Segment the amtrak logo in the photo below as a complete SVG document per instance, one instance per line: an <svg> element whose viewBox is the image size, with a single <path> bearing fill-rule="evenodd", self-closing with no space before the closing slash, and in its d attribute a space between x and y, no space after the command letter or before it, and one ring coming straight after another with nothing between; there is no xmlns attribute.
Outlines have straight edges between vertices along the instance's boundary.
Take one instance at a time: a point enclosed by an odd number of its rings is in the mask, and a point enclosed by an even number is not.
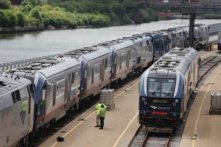
<svg viewBox="0 0 221 147"><path fill-rule="evenodd" d="M150 106L151 108L155 109L159 108L155 106Z"/></svg>
<svg viewBox="0 0 221 147"><path fill-rule="evenodd" d="M155 110L157 109L158 110L170 110L170 107L161 107L153 106L149 106Z"/></svg>

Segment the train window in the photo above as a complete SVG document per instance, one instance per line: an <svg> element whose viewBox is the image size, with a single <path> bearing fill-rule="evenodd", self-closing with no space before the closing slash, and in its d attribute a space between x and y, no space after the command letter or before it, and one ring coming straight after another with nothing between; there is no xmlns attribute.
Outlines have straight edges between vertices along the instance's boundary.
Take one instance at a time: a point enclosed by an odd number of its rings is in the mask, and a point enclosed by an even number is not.
<svg viewBox="0 0 221 147"><path fill-rule="evenodd" d="M149 96L159 96L161 87L161 84L160 79L156 79L150 78L148 81L148 90Z"/></svg>
<svg viewBox="0 0 221 147"><path fill-rule="evenodd" d="M173 79L162 79L162 86L161 93L161 97L166 97L170 96L171 97L174 92L175 88L175 80Z"/></svg>
<svg viewBox="0 0 221 147"><path fill-rule="evenodd" d="M14 92L11 93L13 102L14 103L18 102L16 100L16 96Z"/></svg>
<svg viewBox="0 0 221 147"><path fill-rule="evenodd" d="M110 58L108 58L107 61L107 66L110 67L111 61L110 63Z"/></svg>
<svg viewBox="0 0 221 147"><path fill-rule="evenodd" d="M131 55L130 59L134 59L135 57L135 50L131 50Z"/></svg>
<svg viewBox="0 0 221 147"><path fill-rule="evenodd" d="M19 90L20 92L21 99L26 98L27 97L27 93L25 88L23 88Z"/></svg>
<svg viewBox="0 0 221 147"><path fill-rule="evenodd" d="M17 102L18 101L22 100L21 99L20 93L19 90L16 90L15 93Z"/></svg>
<svg viewBox="0 0 221 147"><path fill-rule="evenodd" d="M91 82L93 85L94 81L94 68L93 66L91 72L92 72L91 76L92 74Z"/></svg>
<svg viewBox="0 0 221 147"><path fill-rule="evenodd" d="M178 34L181 36L181 33Z"/></svg>
<svg viewBox="0 0 221 147"><path fill-rule="evenodd" d="M105 59L105 68L107 68L108 63L108 59Z"/></svg>
<svg viewBox="0 0 221 147"><path fill-rule="evenodd" d="M75 78L75 73L72 73L72 86L74 84Z"/></svg>
<svg viewBox="0 0 221 147"><path fill-rule="evenodd" d="M96 64L94 66L94 75L100 74L100 63Z"/></svg>
<svg viewBox="0 0 221 147"><path fill-rule="evenodd" d="M126 61L126 53L122 55L121 58L121 63L127 62Z"/></svg>
<svg viewBox="0 0 221 147"><path fill-rule="evenodd" d="M56 97L58 97L64 94L65 88L65 79L63 79L57 82L56 83Z"/></svg>
<svg viewBox="0 0 221 147"><path fill-rule="evenodd" d="M53 85L53 105L57 104L56 103L56 85Z"/></svg>

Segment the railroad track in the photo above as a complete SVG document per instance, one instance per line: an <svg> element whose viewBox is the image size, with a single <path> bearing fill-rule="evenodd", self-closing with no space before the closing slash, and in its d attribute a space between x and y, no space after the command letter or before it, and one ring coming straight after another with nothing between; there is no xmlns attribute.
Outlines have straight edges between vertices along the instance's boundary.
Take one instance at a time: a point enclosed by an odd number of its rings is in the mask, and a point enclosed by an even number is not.
<svg viewBox="0 0 221 147"><path fill-rule="evenodd" d="M147 133L144 126L142 124L138 129L135 135L128 146L129 147L169 147L170 145L171 138L172 134L165 134L158 133L160 134L154 133ZM208 73L209 72L220 62L221 62L221 56L210 56L202 61L199 67L199 79L197 85L201 82ZM184 129L184 126L183 127Z"/></svg>
<svg viewBox="0 0 221 147"><path fill-rule="evenodd" d="M171 136L171 134L163 133L157 134L159 133L147 133L145 129L145 126L141 125L140 126L138 130L132 140L128 146L129 147L168 147L170 142Z"/></svg>
<svg viewBox="0 0 221 147"><path fill-rule="evenodd" d="M221 56L211 56L209 57L204 60L203 61L200 65L199 68L199 78L197 84L198 85L207 74L210 70L211 72L211 69L215 67L221 60Z"/></svg>

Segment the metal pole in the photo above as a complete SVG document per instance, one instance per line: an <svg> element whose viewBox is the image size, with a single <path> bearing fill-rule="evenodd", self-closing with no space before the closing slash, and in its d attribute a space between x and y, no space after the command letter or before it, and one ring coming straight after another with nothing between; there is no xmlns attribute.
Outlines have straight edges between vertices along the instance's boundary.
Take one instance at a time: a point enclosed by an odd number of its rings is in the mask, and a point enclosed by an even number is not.
<svg viewBox="0 0 221 147"><path fill-rule="evenodd" d="M189 30L189 46L194 47L194 23L196 15L197 14L192 13L191 15L190 13L190 17Z"/></svg>

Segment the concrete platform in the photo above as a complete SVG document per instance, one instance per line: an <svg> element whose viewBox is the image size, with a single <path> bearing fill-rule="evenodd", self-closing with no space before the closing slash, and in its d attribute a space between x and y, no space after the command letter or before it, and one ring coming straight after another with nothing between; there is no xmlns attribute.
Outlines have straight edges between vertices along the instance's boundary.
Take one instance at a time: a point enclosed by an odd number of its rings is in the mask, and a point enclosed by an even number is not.
<svg viewBox="0 0 221 147"><path fill-rule="evenodd" d="M219 65L208 77L200 88L199 92L195 99L190 111L185 127L181 141L180 147L220 147L221 139L221 115L211 115L209 114L210 106L210 93L213 92L221 92L221 64L219 64Z"/></svg>
<svg viewBox="0 0 221 147"><path fill-rule="evenodd" d="M137 130L139 126L137 119L138 109L138 88L139 78L115 92L115 100L114 98L115 105L114 109L106 112L106 117L104 123L104 129L100 131L98 127L94 127L96 122L96 115L95 106L89 109L81 115L67 125L56 133L46 141L39 146L42 147L99 147L123 147L127 146L133 137ZM62 136L65 138L64 142L57 142L56 139L58 136ZM129 92L124 90L129 89ZM64 131L66 133L61 133ZM84 121L77 121L82 120Z"/></svg>

